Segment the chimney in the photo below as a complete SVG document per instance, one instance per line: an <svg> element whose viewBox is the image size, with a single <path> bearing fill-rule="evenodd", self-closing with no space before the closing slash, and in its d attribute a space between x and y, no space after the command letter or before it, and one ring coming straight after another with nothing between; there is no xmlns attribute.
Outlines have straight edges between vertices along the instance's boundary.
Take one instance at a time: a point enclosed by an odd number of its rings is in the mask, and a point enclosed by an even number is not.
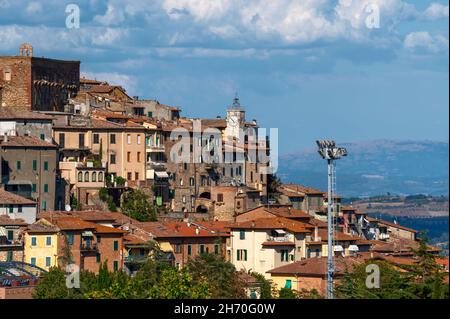
<svg viewBox="0 0 450 319"><path fill-rule="evenodd" d="M195 231L197 236L198 234L199 236L200 231L201 230L197 227Z"/></svg>
<svg viewBox="0 0 450 319"><path fill-rule="evenodd" d="M6 143L8 142L8 136L6 132L5 131L4 136L3 142Z"/></svg>
<svg viewBox="0 0 450 319"><path fill-rule="evenodd" d="M315 226L314 231L314 241L318 241L318 226Z"/></svg>

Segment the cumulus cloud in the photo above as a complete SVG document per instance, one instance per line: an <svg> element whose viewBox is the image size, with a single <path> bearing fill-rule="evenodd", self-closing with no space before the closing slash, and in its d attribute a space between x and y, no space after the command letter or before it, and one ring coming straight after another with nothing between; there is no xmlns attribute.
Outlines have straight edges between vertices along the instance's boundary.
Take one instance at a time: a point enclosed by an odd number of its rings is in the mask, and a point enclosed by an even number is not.
<svg viewBox="0 0 450 319"><path fill-rule="evenodd" d="M419 53L437 53L448 52L449 42L448 38L441 35L430 35L430 33L425 31L419 32L412 32L408 34L405 38L404 43L404 47L409 50Z"/></svg>
<svg viewBox="0 0 450 319"><path fill-rule="evenodd" d="M424 18L428 20L436 20L446 18L450 17L449 16L449 5L443 5L439 3L432 3L422 14L423 18Z"/></svg>

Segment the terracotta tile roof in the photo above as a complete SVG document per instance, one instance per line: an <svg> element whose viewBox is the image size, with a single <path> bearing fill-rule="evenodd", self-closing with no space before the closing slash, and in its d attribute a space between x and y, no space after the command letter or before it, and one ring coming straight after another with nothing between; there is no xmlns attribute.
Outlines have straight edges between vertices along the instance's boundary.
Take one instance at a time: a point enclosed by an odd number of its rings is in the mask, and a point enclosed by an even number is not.
<svg viewBox="0 0 450 319"><path fill-rule="evenodd" d="M309 187L297 184L284 184L279 187L279 191L283 193L284 192L297 196L301 196L301 194L312 195L323 195L327 193L323 191L322 191Z"/></svg>
<svg viewBox="0 0 450 319"><path fill-rule="evenodd" d="M268 207L270 208L266 208L266 210L280 217L291 218L295 218L295 219L299 218L304 219L312 219L312 216L307 213L307 212L289 207Z"/></svg>
<svg viewBox="0 0 450 319"><path fill-rule="evenodd" d="M230 237L229 233L225 233L217 231L210 229L206 229L203 227L199 227L194 224L192 224L185 222L144 222L137 224L133 224L137 227L141 228L147 232L151 234L156 238L162 238L185 237Z"/></svg>
<svg viewBox="0 0 450 319"><path fill-rule="evenodd" d="M411 255L413 252L413 250L417 250L419 246L419 242L417 241L404 238L397 236L393 234L390 234L389 239L390 240L386 242L382 241L373 241L376 243L372 247L372 251L379 252L386 252L390 253ZM430 245L428 247L428 251L433 252L437 252L442 250L438 248Z"/></svg>
<svg viewBox="0 0 450 319"><path fill-rule="evenodd" d="M0 140L0 147L28 147L51 148L56 148L56 145L45 141L33 136L9 136L7 137L7 141L5 143L5 137L1 135Z"/></svg>
<svg viewBox="0 0 450 319"><path fill-rule="evenodd" d="M4 107L0 107L0 120L45 120L49 121L53 120L53 117L42 113L36 112L31 111L25 108L16 108Z"/></svg>
<svg viewBox="0 0 450 319"><path fill-rule="evenodd" d="M27 226L28 224L22 219L21 219L15 218L17 219L12 219L7 215L0 215L0 226Z"/></svg>
<svg viewBox="0 0 450 319"><path fill-rule="evenodd" d="M64 211L50 211L40 212L37 217L40 218L61 217L75 217L83 219L83 220L98 223L104 222L105 223L110 223L120 225L131 222L139 222L119 212L115 212L101 211L94 210L92 211L72 211L68 212Z"/></svg>
<svg viewBox="0 0 450 319"><path fill-rule="evenodd" d="M257 219L245 222L235 223L232 228L235 229L284 229L296 233L307 233L311 232L307 224L300 222L281 217L277 217L273 218L265 218Z"/></svg>
<svg viewBox="0 0 450 319"><path fill-rule="evenodd" d="M111 227L101 225L86 221L76 217L53 217L49 221L63 231L78 230L86 230L86 229L95 231L97 233L126 233L125 231Z"/></svg>
<svg viewBox="0 0 450 319"><path fill-rule="evenodd" d="M336 231L338 232L334 232L334 239L338 241L357 241L362 239L362 238L354 236L349 235L342 232ZM327 240L327 236L328 234L327 229L319 229L318 232L318 234L321 238L323 242L326 242Z"/></svg>
<svg viewBox="0 0 450 319"><path fill-rule="evenodd" d="M143 239L135 235L127 233L128 234L125 234L123 238L124 242L124 246L129 245L141 245L146 243L146 240Z"/></svg>
<svg viewBox="0 0 450 319"><path fill-rule="evenodd" d="M29 233L56 233L60 231L60 230L57 226L53 225L38 224L37 223L28 225L26 231Z"/></svg>
<svg viewBox="0 0 450 319"><path fill-rule="evenodd" d="M2 188L0 188L0 204L7 204L28 205L37 205L35 204L37 203L32 200L26 198L7 191Z"/></svg>
<svg viewBox="0 0 450 319"><path fill-rule="evenodd" d="M343 211L356 211L356 209L354 207L346 205L342 205L340 207L342 212Z"/></svg>
<svg viewBox="0 0 450 319"><path fill-rule="evenodd" d="M318 219L314 218L313 218L309 220L308 224L312 225L313 226L317 226L319 228L327 228L327 223Z"/></svg>
<svg viewBox="0 0 450 319"><path fill-rule="evenodd" d="M418 231L414 229L410 228L397 224L387 221L381 219L371 218L369 216L368 220L371 221L376 221L380 224L381 224L392 227L404 230L415 233L418 233Z"/></svg>
<svg viewBox="0 0 450 319"><path fill-rule="evenodd" d="M287 265L275 268L271 270L267 271L267 273L276 274L296 275L317 276L326 276L327 272L327 257L319 257L315 258L310 258L292 263ZM361 257L335 257L335 275L343 275L346 268L350 271L352 270L354 266L358 265L365 262L365 258Z"/></svg>

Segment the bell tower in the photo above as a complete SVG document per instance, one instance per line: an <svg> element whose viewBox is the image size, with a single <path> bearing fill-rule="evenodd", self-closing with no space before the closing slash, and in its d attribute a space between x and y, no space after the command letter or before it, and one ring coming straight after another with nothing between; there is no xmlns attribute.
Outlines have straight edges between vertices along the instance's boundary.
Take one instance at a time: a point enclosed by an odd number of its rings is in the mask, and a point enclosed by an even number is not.
<svg viewBox="0 0 450 319"><path fill-rule="evenodd" d="M227 110L227 121L226 134L227 138L239 138L239 130L244 128L245 116L245 110L243 106L241 106L237 92L231 106Z"/></svg>

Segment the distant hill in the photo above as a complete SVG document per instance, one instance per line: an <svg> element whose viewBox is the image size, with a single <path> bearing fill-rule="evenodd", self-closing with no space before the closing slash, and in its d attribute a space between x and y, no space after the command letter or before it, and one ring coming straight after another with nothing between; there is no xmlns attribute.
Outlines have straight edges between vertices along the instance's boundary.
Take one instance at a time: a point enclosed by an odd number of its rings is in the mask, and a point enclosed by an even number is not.
<svg viewBox="0 0 450 319"><path fill-rule="evenodd" d="M371 196L388 193L403 195L423 193L421 194L437 195L448 194L449 156L449 142L421 141L404 141L376 140L372 141L339 144L348 150L348 156L337 162L337 183L338 193L345 196ZM283 182L293 182L305 184L317 188L326 189L326 162L320 158L316 148L311 148L280 156L278 174Z"/></svg>

